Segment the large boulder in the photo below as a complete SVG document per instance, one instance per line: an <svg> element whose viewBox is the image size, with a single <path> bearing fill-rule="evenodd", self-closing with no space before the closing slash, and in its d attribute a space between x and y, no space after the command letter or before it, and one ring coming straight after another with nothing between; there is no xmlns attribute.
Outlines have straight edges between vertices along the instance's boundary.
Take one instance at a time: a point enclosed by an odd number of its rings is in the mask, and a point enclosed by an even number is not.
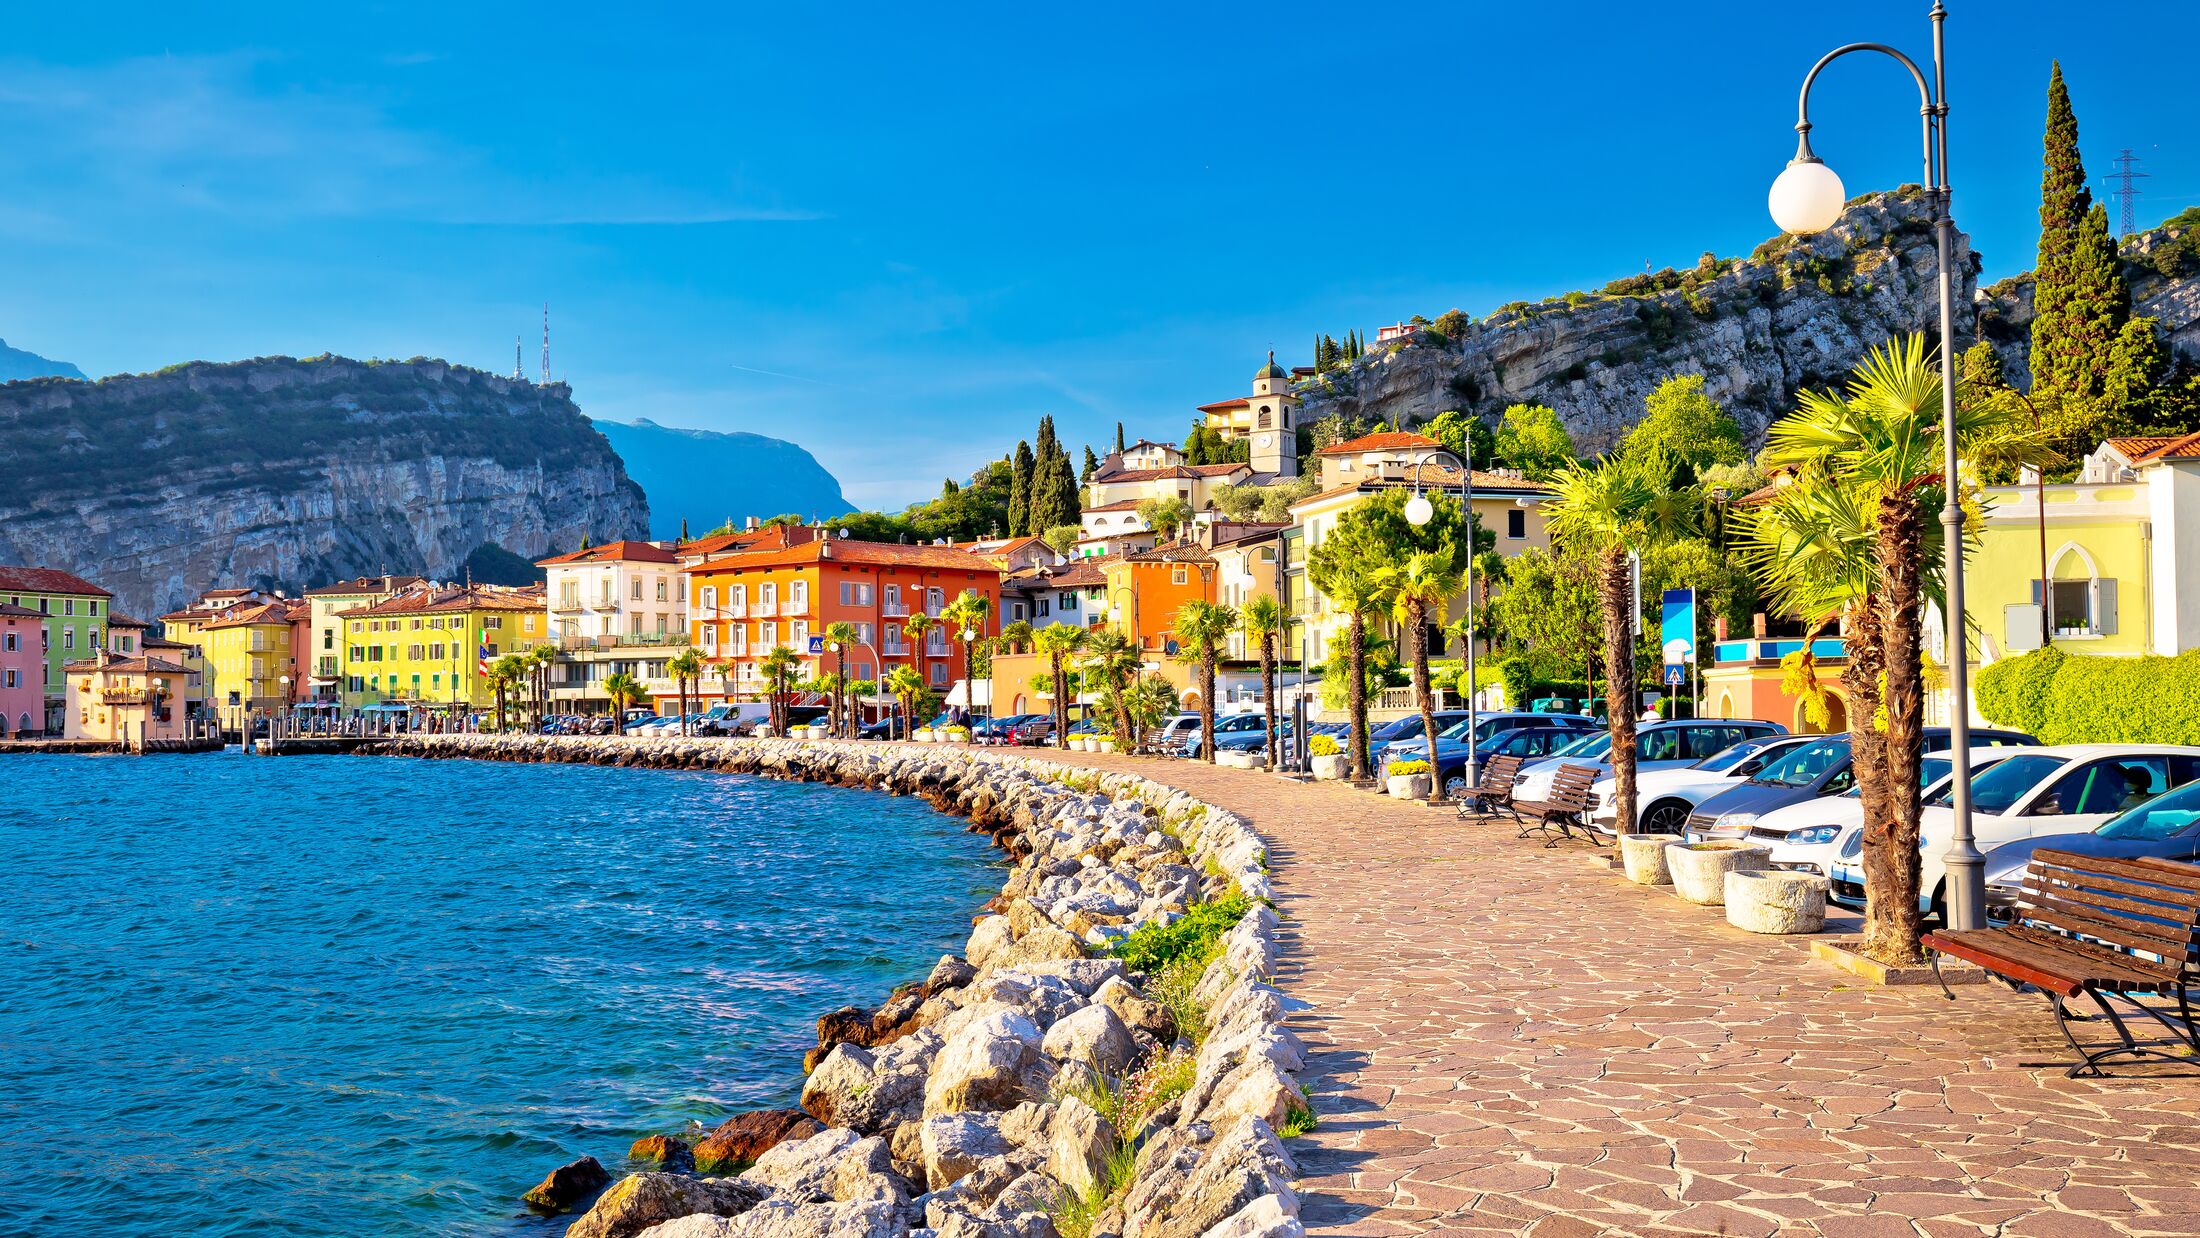
<svg viewBox="0 0 2200 1238"><path fill-rule="evenodd" d="M1168 1007L1145 996L1120 976L1114 976L1102 983L1093 993L1093 1001L1113 1011L1124 1024L1135 1031L1145 1033L1161 1044L1173 1043L1179 1032L1176 1019Z"/></svg>
<svg viewBox="0 0 2200 1238"><path fill-rule="evenodd" d="M928 1067L942 1045L941 1037L927 1028L874 1051L845 1043L835 1047L805 1081L801 1108L826 1126L846 1126L865 1133L880 1133L896 1124L921 1117L925 1106L925 1084Z"/></svg>
<svg viewBox="0 0 2200 1238"><path fill-rule="evenodd" d="M1050 1175L1081 1195L1097 1194L1106 1184L1108 1162L1118 1142L1114 1126L1080 1097L1070 1096L1060 1102L1049 1132L1047 1171Z"/></svg>
<svg viewBox="0 0 2200 1238"><path fill-rule="evenodd" d="M1297 1214L1297 1203L1286 1195L1263 1195L1205 1233L1202 1238L1304 1238L1305 1228Z"/></svg>
<svg viewBox="0 0 2200 1238"><path fill-rule="evenodd" d="M1051 1080L1051 1068L1042 1051L1040 1030L1029 1017L1015 1010L999 1009L972 1020L955 1032L938 1054L926 1083L923 1106L924 1116L978 1109L1006 1109L1022 1101L1040 1098Z"/></svg>
<svg viewBox="0 0 2200 1238"><path fill-rule="evenodd" d="M1137 1047L1129 1029L1112 1009L1103 1004L1094 1004L1061 1018L1046 1033L1042 1043L1043 1052L1057 1061L1081 1064L1100 1075L1114 1077L1123 1074L1137 1054Z"/></svg>
<svg viewBox="0 0 2200 1238"><path fill-rule="evenodd" d="M752 1164L766 1151L789 1139L808 1138L826 1128L801 1109L764 1109L738 1115L723 1122L693 1148L693 1161L695 1169L706 1175L737 1174Z"/></svg>
<svg viewBox="0 0 2200 1238"><path fill-rule="evenodd" d="M1000 1132L1001 1115L981 1111L938 1115L925 1119L919 1126L924 1177L929 1190L937 1191L952 1184L972 1172L981 1162L1007 1153L1011 1148Z"/></svg>
<svg viewBox="0 0 2200 1238"><path fill-rule="evenodd" d="M736 1181L762 1186L776 1199L807 1203L883 1200L906 1203L906 1190L893 1170L887 1141L877 1136L860 1137L851 1130L834 1129L801 1140L782 1143L766 1152Z"/></svg>
<svg viewBox="0 0 2200 1238"><path fill-rule="evenodd" d="M610 1182L610 1175L593 1156L584 1157L552 1170L543 1181L523 1195L523 1201L536 1208L552 1212L565 1211Z"/></svg>
<svg viewBox="0 0 2200 1238"><path fill-rule="evenodd" d="M981 969L991 964L995 958L1014 945L1015 937L1013 926L1007 916L998 915L984 917L976 923L966 945L965 955L970 964Z"/></svg>
<svg viewBox="0 0 2200 1238"><path fill-rule="evenodd" d="M776 1199L766 1202L736 1218L693 1216L659 1225L645 1232L645 1238L905 1238L910 1229L897 1207L878 1201L818 1204L801 1204Z"/></svg>
<svg viewBox="0 0 2200 1238"><path fill-rule="evenodd" d="M1018 967L1027 963L1084 959L1090 954L1083 941L1076 936L1050 922L1033 928L999 951L988 956L987 965L991 967Z"/></svg>
<svg viewBox="0 0 2200 1238"><path fill-rule="evenodd" d="M629 1238L663 1222L695 1214L736 1216L751 1209L769 1193L767 1188L735 1179L707 1180L660 1172L635 1173L615 1184L598 1199L590 1211L566 1230L566 1238Z"/></svg>
<svg viewBox="0 0 2200 1238"><path fill-rule="evenodd" d="M664 1135L651 1135L635 1141L630 1147L628 1157L630 1161L657 1165L671 1172L692 1171L695 1167L695 1159L689 1146L684 1140Z"/></svg>
<svg viewBox="0 0 2200 1238"><path fill-rule="evenodd" d="M968 962L953 955L943 955L927 978L924 987L929 995L968 985L976 976L978 970Z"/></svg>
<svg viewBox="0 0 2200 1238"><path fill-rule="evenodd" d="M1219 1133L1183 1180L1169 1182L1170 1175L1156 1175L1141 1182L1126 1202L1124 1238L1199 1238L1264 1195L1276 1195L1291 1212L1297 1207L1289 1183L1297 1175L1293 1162L1272 1129L1259 1118L1245 1118Z"/></svg>

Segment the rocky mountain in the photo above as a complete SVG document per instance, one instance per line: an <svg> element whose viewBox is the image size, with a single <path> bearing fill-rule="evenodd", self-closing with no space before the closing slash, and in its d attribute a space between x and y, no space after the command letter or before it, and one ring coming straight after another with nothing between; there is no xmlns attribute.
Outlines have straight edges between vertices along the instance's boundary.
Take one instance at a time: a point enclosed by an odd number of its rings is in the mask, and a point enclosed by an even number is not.
<svg viewBox="0 0 2200 1238"><path fill-rule="evenodd" d="M763 519L785 513L828 518L854 510L842 495L839 482L806 450L792 442L752 433L728 433L668 427L644 419L631 423L598 421L594 424L624 459L628 473L648 493L652 515L651 535L663 539L677 536L684 519L695 533L752 515Z"/></svg>
<svg viewBox="0 0 2200 1238"><path fill-rule="evenodd" d="M2133 316L2152 316L2158 320L2167 346L2180 358L2200 361L2200 211L2189 211L2159 227L2124 237L2119 244L2122 273L2131 292ZM2029 272L1999 282L1981 291L1978 298L1978 331L1996 346L2009 380L2021 386L2029 385L2030 328L2033 318L2033 276Z"/></svg>
<svg viewBox="0 0 2200 1238"><path fill-rule="evenodd" d="M1412 424L1453 408L1493 416L1512 403L1541 403L1556 409L1583 450L1612 447L1641 414L1644 398L1659 382L1676 373L1702 373L1709 393L1733 412L1754 441L1771 419L1786 411L1797 387L1833 385L1869 347L1898 333L1937 329L1937 258L1928 202L1913 186L1858 198L1832 229L1811 238L1774 238L1745 259L1721 260L1707 254L1695 269L1628 277L1595 292L1502 307L1479 322L1452 314L1405 342L1376 347L1350 365L1302 385L1303 419L1338 414L1368 422ZM1956 233L1952 262L1959 306L1973 300L1977 262L1964 235Z"/></svg>
<svg viewBox="0 0 2200 1238"><path fill-rule="evenodd" d="M86 377L79 368L70 363L52 360L27 351L11 347L4 340L0 340L0 382L46 377L61 377L81 379Z"/></svg>
<svg viewBox="0 0 2200 1238"><path fill-rule="evenodd" d="M0 472L12 483L0 492L0 561L64 567L111 588L126 611L157 615L216 583L294 589L342 577L390 570L448 576L481 547L494 546L531 558L581 541L644 535L650 522L647 501L611 447L578 410L565 384L538 385L431 360L368 362L327 356L192 364L89 382L50 378L0 385Z"/></svg>

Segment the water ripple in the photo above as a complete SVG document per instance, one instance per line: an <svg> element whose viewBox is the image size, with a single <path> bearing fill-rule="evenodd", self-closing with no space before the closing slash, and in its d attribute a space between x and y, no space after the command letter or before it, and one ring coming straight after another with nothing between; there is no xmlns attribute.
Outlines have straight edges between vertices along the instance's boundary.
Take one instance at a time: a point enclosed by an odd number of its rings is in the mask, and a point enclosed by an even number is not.
<svg viewBox="0 0 2200 1238"><path fill-rule="evenodd" d="M0 1127L0 1159L19 1175L0 1234L85 1230L113 1234L550 1234L564 1227L527 1218L515 1198L550 1166L587 1152L613 1162L635 1136L713 1122L740 1108L792 1102L816 1015L843 1003L872 1001L961 942L970 912L998 883L984 844L917 800L709 773L327 757L267 760L228 757L6 757L0 831Z"/></svg>

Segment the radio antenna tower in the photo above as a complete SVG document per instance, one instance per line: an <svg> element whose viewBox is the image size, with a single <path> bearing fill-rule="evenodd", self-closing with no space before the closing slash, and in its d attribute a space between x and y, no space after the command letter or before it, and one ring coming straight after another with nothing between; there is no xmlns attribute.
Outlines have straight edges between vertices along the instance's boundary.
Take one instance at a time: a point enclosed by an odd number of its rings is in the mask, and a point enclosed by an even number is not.
<svg viewBox="0 0 2200 1238"><path fill-rule="evenodd" d="M2111 162L2115 169L2109 177L2118 183L2111 195L2119 202L2119 238L2135 232L2136 202L2141 190L2134 184L2137 179L2148 178L2150 174L2133 170L2138 161L2131 148L2123 148L2120 154Z"/></svg>
<svg viewBox="0 0 2200 1238"><path fill-rule="evenodd" d="M550 380L550 331L549 306L545 302L544 311L541 367L542 375L542 381L546 386Z"/></svg>
<svg viewBox="0 0 2200 1238"><path fill-rule="evenodd" d="M521 335L515 333L515 366L513 376L514 380L524 380L523 359L523 343Z"/></svg>

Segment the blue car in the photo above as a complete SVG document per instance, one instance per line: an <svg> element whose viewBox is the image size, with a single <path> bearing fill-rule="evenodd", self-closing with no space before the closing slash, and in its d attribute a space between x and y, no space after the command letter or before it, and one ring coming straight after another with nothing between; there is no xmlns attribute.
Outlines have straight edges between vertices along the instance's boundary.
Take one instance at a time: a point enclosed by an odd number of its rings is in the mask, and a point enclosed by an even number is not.
<svg viewBox="0 0 2200 1238"><path fill-rule="evenodd" d="M2035 849L2045 848L2096 857L2129 859L2150 858L2200 864L2200 782L2191 782L2125 811L2089 832L2036 836L2007 843L1987 853L1985 865L1987 915L1998 923L2010 920L2020 898L2023 876Z"/></svg>
<svg viewBox="0 0 2200 1238"><path fill-rule="evenodd" d="M1596 730L1597 723L1583 715L1510 711L1483 711L1473 716L1474 740L1477 750L1503 732L1521 729L1554 729L1575 732ZM1462 714L1458 722L1438 732L1436 765L1441 769L1448 763L1464 764L1466 758L1468 718ZM1391 761L1428 760L1428 741L1416 736L1386 744L1372 744L1371 749L1378 768L1386 768Z"/></svg>

